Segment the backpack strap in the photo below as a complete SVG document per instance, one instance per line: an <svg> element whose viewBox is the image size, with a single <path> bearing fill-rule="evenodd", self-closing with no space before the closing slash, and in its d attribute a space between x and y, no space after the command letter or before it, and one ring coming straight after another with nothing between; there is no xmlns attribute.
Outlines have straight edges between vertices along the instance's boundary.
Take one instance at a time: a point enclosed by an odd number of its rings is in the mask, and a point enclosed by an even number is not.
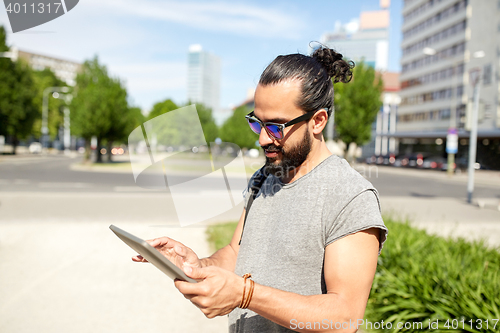
<svg viewBox="0 0 500 333"><path fill-rule="evenodd" d="M248 200L247 205L245 212L245 214L244 221L240 238L239 245L241 245L241 242L246 221L250 208L262 185L267 177L267 175L264 170L264 167L262 167L254 178L253 182L250 188L250 193L251 195Z"/></svg>

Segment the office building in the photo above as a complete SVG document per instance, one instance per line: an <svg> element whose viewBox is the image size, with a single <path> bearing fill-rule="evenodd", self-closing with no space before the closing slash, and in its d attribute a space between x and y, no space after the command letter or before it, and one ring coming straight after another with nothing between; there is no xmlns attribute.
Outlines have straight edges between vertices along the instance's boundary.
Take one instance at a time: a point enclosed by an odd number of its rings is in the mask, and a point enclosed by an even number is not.
<svg viewBox="0 0 500 333"><path fill-rule="evenodd" d="M381 0L380 5L380 10L361 12L359 19L352 20L348 23L343 25L337 22L333 32L325 33L321 39L322 43L336 50L355 62L362 60L375 69L384 81L383 106L372 125L372 133L370 142L361 147L361 153L360 157L365 158L374 155L384 155L397 151L396 139L389 137L390 133L395 131L397 108L400 100L399 95L399 73L387 72L388 65L389 45L389 12L390 0Z"/></svg>
<svg viewBox="0 0 500 333"><path fill-rule="evenodd" d="M400 151L408 153L420 151L444 155L445 140L448 129L457 127L459 138L458 157L467 157L469 131L471 124L471 116L473 93L470 75L473 70L480 70L480 88L478 134L478 154L477 161L491 167L500 167L500 117L498 72L500 52L500 2L479 0L405 0L403 9L402 42L401 104L398 110L396 138L400 140ZM496 153L496 158L490 157Z"/></svg>
<svg viewBox="0 0 500 333"><path fill-rule="evenodd" d="M63 81L70 86L74 86L76 83L76 77L81 68L81 64L76 62L63 59L20 50L13 46L10 51L13 61L17 61L18 59L22 59L28 63L34 70L40 71L48 68L54 73L56 77Z"/></svg>
<svg viewBox="0 0 500 333"><path fill-rule="evenodd" d="M398 109L401 99L399 95L400 89L400 84L399 79L400 73L390 72L379 73L384 83L382 99L383 104L381 109L377 115L376 119L372 125L371 140L370 142L362 147L362 158L366 158L374 156L385 156L391 154L397 154L399 149L397 139L391 136L396 132L396 120Z"/></svg>
<svg viewBox="0 0 500 333"><path fill-rule="evenodd" d="M380 71L385 71L388 67L389 41L389 12L387 8L389 7L389 0L380 0L381 10L361 12L359 19L354 20L341 26L340 22L336 22L334 31L325 33L321 38L321 43L334 49L344 55L344 57L357 61L363 60L369 65Z"/></svg>
<svg viewBox="0 0 500 333"><path fill-rule="evenodd" d="M188 95L187 97L190 102L201 103L210 108L211 108L214 114L218 112L220 108L219 102L220 98L220 59L213 54L203 50L201 45L196 44L189 47L188 60Z"/></svg>

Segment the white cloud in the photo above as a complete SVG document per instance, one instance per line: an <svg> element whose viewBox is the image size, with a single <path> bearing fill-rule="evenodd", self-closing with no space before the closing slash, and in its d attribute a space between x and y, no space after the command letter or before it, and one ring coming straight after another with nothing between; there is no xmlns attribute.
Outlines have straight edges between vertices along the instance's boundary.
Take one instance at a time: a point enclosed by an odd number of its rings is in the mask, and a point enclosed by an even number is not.
<svg viewBox="0 0 500 333"><path fill-rule="evenodd" d="M107 11L157 20L174 22L197 28L224 32L242 35L250 35L262 37L298 38L300 32L305 26L303 20L298 17L284 13L275 9L261 8L253 5L219 2L214 3L198 2L183 2L148 0L137 1L133 0L86 0L82 5L100 8Z"/></svg>

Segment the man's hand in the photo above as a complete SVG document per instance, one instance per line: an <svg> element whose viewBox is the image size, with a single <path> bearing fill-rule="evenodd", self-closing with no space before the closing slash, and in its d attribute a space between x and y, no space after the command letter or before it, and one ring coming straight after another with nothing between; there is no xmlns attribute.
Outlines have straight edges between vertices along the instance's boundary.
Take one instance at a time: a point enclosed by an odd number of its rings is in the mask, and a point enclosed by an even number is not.
<svg viewBox="0 0 500 333"><path fill-rule="evenodd" d="M179 280L175 280L175 285L180 292L203 312L207 318L211 318L228 314L240 304L243 292L244 283L243 279L232 272L215 266L210 266L201 268L185 266L184 271L186 275L200 281L197 283L191 283Z"/></svg>
<svg viewBox="0 0 500 333"><path fill-rule="evenodd" d="M200 260L194 251L189 248L183 244L172 239L165 237L164 237L154 239L146 241L155 248L179 268L183 269L186 267L201 267L202 265ZM135 256L131 259L136 262L147 262L147 260L140 255Z"/></svg>

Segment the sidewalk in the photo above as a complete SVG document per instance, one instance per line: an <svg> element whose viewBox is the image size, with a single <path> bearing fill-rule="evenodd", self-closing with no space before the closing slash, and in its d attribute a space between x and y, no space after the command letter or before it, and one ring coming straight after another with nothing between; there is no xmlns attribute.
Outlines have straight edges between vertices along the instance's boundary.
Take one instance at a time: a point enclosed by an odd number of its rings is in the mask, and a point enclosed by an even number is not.
<svg viewBox="0 0 500 333"><path fill-rule="evenodd" d="M417 177L440 180L446 182L467 184L468 178L468 172L458 172L450 176L444 171L410 168L400 168L388 166L378 165L357 164L353 166L358 172L368 174L370 171L372 175L374 172L392 174L407 176ZM500 171L488 170L475 170L474 175L474 184L479 185L499 188L499 194L500 192Z"/></svg>
<svg viewBox="0 0 500 333"><path fill-rule="evenodd" d="M476 205L472 205L461 199L447 198L426 198L404 197L381 197L381 201L382 213L386 216L394 218L402 221L407 220L413 225L426 230L430 233L446 237L460 237L470 240L475 240L484 239L489 246L496 247L500 247L500 213L495 206L488 206L482 209Z"/></svg>
<svg viewBox="0 0 500 333"><path fill-rule="evenodd" d="M227 331L227 316L219 317L209 320L193 305L178 292L171 279L151 265L131 262L131 257L135 253L108 229L109 222L105 221L77 223L23 222L0 222L0 268L2 284L0 288L0 332L33 333L71 332L76 333L106 333L167 332L172 333L203 332L218 333ZM209 255L203 227L182 228L171 226L152 227L146 221L142 223L114 223L118 226L144 239L167 235L186 243L202 257Z"/></svg>

